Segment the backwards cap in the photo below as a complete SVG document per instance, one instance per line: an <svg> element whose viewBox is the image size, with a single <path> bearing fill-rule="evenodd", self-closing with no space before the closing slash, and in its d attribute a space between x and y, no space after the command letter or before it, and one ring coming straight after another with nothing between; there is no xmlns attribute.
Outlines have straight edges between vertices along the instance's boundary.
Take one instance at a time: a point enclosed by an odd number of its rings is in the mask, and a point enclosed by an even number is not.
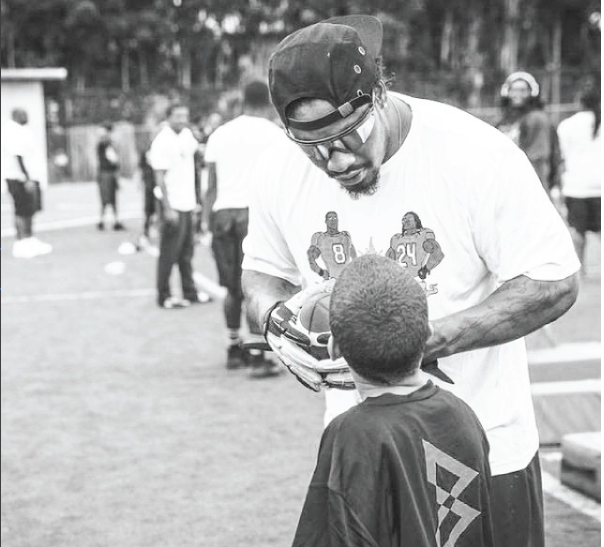
<svg viewBox="0 0 604 547"><path fill-rule="evenodd" d="M286 128L309 130L320 129L350 115L359 107L372 102L372 89L378 79L378 68L377 59L380 54L382 42L382 26L377 18L369 16L357 15L330 19L299 30L286 37L278 46L269 61L269 84L272 102ZM302 121L289 118L288 108L295 101L302 98L326 100L335 107L332 112L316 120Z"/></svg>

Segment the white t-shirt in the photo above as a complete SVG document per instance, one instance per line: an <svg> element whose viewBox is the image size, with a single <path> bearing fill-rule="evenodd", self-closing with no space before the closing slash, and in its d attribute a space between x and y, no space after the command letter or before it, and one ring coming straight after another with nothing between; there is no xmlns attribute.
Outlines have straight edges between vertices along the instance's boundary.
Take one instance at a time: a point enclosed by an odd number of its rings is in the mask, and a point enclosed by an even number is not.
<svg viewBox="0 0 604 547"><path fill-rule="evenodd" d="M266 149L287 138L279 127L267 119L254 116L242 115L221 126L209 137L205 153L205 163L215 163L217 178L217 197L213 207L213 211L230 208L249 208L250 196L250 182L253 178L258 159Z"/></svg>
<svg viewBox="0 0 604 547"><path fill-rule="evenodd" d="M602 157L601 140L601 131L599 130L594 139L593 132L595 117L593 112L585 111L577 113L561 122L557 128L565 170L562 174L562 188L564 195L568 197L580 198L601 197L601 179L602 175L601 166Z"/></svg>
<svg viewBox="0 0 604 547"><path fill-rule="evenodd" d="M32 145L32 136L28 128L18 123L13 120L9 120L3 125L1 133L1 160L2 180L6 180L11 179L25 181L26 178L17 160L17 156L21 156L25 166L31 179L35 180L38 178L35 171L34 152Z"/></svg>
<svg viewBox="0 0 604 547"><path fill-rule="evenodd" d="M195 180L195 165L194 156L199 144L190 129L185 128L177 134L169 126L165 126L157 135L151 145L148 156L151 165L154 170L166 170L165 181L170 206L177 211L185 212L192 211L196 205Z"/></svg>
<svg viewBox="0 0 604 547"><path fill-rule="evenodd" d="M322 240L320 251L324 269L350 260L350 242L358 255L369 253L389 254L415 274L425 264L431 270L422 284L428 296L430 319L438 319L479 304L503 282L523 274L538 280L560 280L578 271L579 266L567 228L552 205L526 155L501 132L462 111L440 103L391 94L405 100L413 109L413 122L407 138L400 150L382 167L379 190L373 195L354 200L305 157L295 144L287 142L263 158L263 168L258 175L259 188L250 207L249 235L244 242L244 269L259 271L303 286L320 280L311 269L307 252L311 243ZM479 417L490 439L492 473L500 475L525 468L538 449L538 437L531 397L525 343L522 339L499 346L462 353L438 360L440 368L455 381L454 387L441 383L470 404ZM329 418L358 401L357 393L326 389L327 414ZM326 234L327 212L336 212L338 237ZM421 226L402 234L402 219L405 215L407 222L419 219Z"/></svg>

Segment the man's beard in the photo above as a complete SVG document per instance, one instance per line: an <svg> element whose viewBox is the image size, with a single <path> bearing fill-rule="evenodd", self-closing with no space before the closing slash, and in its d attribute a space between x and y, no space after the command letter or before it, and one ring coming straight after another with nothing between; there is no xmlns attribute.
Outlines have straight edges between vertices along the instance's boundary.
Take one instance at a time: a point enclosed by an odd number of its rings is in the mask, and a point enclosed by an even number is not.
<svg viewBox="0 0 604 547"><path fill-rule="evenodd" d="M341 186L342 190L346 192L351 199L357 200L364 196L371 196L375 194L379 188L380 178L380 172L379 168L370 172L369 176L356 186L349 188Z"/></svg>

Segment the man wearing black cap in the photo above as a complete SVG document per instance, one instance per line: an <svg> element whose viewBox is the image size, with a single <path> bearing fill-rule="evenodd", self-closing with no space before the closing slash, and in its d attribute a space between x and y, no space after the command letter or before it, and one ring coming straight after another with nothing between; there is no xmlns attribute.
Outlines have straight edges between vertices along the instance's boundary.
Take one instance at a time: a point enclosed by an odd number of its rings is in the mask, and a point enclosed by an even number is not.
<svg viewBox="0 0 604 547"><path fill-rule="evenodd" d="M569 233L546 194L527 157L501 132L453 107L388 91L380 64L381 26L375 17L353 16L314 24L284 38L270 60L269 79L272 101L292 142L268 152L262 162L261 185L250 208L249 234L244 246L244 289L256 318L272 332L282 308L275 304L322 279L309 265L306 253L313 234L321 229L326 212L333 211L345 227L359 255L370 253L386 254L394 235L400 233L400 219L410 210L435 235L442 258L430 271L429 315L432 334L427 342L423 363L438 361L440 371L454 383L435 381L464 399L478 415L489 439L496 535L499 546L543 546L542 499L538 453L539 442L532 405L524 336L563 315L576 300L578 263ZM359 402L358 392L326 388L326 421ZM406 242L392 254L402 267L422 267L413 261L426 254L418 251L419 240ZM271 336L272 345L292 370L297 353L289 350L290 341Z"/></svg>

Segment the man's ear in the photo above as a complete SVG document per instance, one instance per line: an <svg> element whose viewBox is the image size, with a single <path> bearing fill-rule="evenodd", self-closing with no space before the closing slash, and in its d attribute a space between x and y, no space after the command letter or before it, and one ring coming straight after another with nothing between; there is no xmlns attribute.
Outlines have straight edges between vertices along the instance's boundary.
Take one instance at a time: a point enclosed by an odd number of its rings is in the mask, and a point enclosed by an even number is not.
<svg viewBox="0 0 604 547"><path fill-rule="evenodd" d="M330 359L334 361L343 356L342 355L342 354L335 338L331 335L328 342L328 353L330 357Z"/></svg>
<svg viewBox="0 0 604 547"><path fill-rule="evenodd" d="M378 105L382 108L387 104L387 91L385 83L381 80L377 80L379 81L374 85L373 90L373 95L374 103Z"/></svg>

